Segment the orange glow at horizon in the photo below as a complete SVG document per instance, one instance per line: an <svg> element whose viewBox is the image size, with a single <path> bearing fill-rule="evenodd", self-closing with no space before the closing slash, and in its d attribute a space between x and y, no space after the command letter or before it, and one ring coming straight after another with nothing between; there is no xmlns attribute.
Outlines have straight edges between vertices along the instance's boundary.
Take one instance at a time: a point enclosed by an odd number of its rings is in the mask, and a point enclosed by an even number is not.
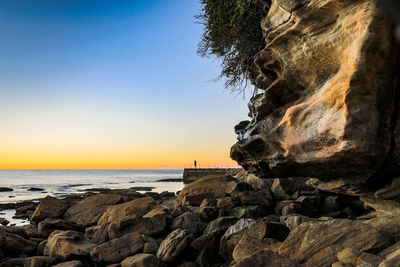
<svg viewBox="0 0 400 267"><path fill-rule="evenodd" d="M23 144L20 146L14 146L4 147L0 152L0 169L108 169L180 169L193 166L193 161L196 160L199 167L238 167L237 163L230 159L229 154L230 143L221 144L212 147L191 145L171 147L159 147L159 151L153 147L143 147L137 148L128 146L124 148L118 147L109 147L72 146L68 147L60 145L33 145Z"/></svg>

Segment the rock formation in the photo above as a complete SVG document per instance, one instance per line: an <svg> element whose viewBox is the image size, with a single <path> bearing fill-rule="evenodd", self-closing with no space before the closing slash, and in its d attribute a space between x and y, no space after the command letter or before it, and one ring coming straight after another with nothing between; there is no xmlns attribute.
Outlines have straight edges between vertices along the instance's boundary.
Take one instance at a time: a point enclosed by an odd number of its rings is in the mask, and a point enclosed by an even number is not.
<svg viewBox="0 0 400 267"><path fill-rule="evenodd" d="M253 97L249 104L251 122L239 124L236 128L239 141L231 148L231 156L249 172L261 177L286 177L295 176L331 179L346 177L365 180L383 173L387 164L392 172L398 174L400 163L397 153L399 135L396 131L397 100L396 89L398 57L391 24L375 2L370 0L325 0L316 2L308 0L291 1L287 0L273 0L268 13L261 23L267 46L258 55L254 63L258 66L256 85L264 91Z"/></svg>
<svg viewBox="0 0 400 267"><path fill-rule="evenodd" d="M392 23L374 0L325 0L316 2L308 0L293 1L285 0L272 0L268 13L261 24L267 46L256 57L255 62L257 66L255 84L264 91L250 99L249 105L251 121L241 122L235 128L239 140L231 149L231 155L247 172L262 178L289 177L309 177L317 178L308 184L323 190L360 196L364 202L385 214L400 214L400 206L392 201L400 196L400 187L394 178L400 174L400 120L398 102L400 88L397 82L399 75L399 50L394 37Z"/></svg>

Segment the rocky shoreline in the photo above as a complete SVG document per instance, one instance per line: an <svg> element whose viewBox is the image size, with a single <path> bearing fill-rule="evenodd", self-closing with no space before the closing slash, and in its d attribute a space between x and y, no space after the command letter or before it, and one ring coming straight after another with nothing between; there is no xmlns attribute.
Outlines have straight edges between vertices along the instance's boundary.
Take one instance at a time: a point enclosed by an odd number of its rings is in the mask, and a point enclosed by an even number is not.
<svg viewBox="0 0 400 267"><path fill-rule="evenodd" d="M238 176L208 176L188 185L177 195L169 192L157 193L152 192L140 193L133 190L112 190L96 194L90 193L64 199L48 196L37 203L19 203L16 208L20 217L29 217L31 224L24 226L0 226L0 266L182 266L272 266L395 266L400 260L400 216L375 217L375 212L356 197L325 192L313 187L307 179L295 178L258 180L243 171Z"/></svg>

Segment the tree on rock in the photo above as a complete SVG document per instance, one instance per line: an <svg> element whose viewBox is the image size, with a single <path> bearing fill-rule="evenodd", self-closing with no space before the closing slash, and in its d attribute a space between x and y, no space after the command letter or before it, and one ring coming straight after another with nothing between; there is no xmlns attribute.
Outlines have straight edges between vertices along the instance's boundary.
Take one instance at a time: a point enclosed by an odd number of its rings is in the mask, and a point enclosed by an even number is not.
<svg viewBox="0 0 400 267"><path fill-rule="evenodd" d="M243 85L246 80L253 80L252 74L255 67L254 63L254 59L257 53L264 48L265 44L260 24L265 12L264 13L265 0L200 0L203 6L202 10L200 15L196 16L204 26L204 30L201 41L198 47L198 52L201 56L208 57L214 56L221 59L222 70L219 78L226 78L225 86L232 91L240 91L244 89Z"/></svg>

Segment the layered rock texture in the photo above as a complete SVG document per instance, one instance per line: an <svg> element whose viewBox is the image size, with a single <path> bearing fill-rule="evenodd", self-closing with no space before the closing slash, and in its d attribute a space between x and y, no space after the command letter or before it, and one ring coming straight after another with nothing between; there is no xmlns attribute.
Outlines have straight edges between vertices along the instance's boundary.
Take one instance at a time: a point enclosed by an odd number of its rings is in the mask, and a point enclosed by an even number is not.
<svg viewBox="0 0 400 267"><path fill-rule="evenodd" d="M231 156L248 172L260 178L293 177L316 177L310 184L322 190L359 196L363 201L383 214L400 214L400 205L394 200L400 197L400 186L395 178L400 174L400 120L398 103L399 91L399 50L394 37L392 24L376 1L368 0L327 0L319 1L301 0L297 1L272 0L268 13L261 23L267 46L255 58L257 77L254 83L264 91L251 98L249 105L251 121L242 122L234 128L240 140L231 148Z"/></svg>
<svg viewBox="0 0 400 267"><path fill-rule="evenodd" d="M267 46L258 55L255 62L258 67L258 78L254 83L264 91L253 97L249 104L251 122L243 122L236 127L239 141L231 148L231 156L248 171L260 177L288 177L292 176L313 177L324 179L335 179L339 177L366 180L384 172L386 167L390 167L391 172L398 173L400 162L397 155L397 136L396 132L397 100L396 90L397 72L397 49L393 36L391 23L373 0L327 0L319 1L301 0L297 1L285 0L273 0L268 13L261 23Z"/></svg>

